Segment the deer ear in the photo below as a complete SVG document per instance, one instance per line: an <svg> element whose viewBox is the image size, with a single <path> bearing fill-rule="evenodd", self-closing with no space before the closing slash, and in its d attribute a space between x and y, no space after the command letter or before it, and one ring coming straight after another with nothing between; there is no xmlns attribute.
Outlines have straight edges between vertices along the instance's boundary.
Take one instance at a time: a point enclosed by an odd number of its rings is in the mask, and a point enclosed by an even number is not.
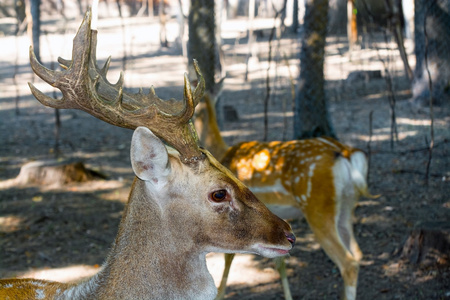
<svg viewBox="0 0 450 300"><path fill-rule="evenodd" d="M169 174L170 168L167 149L160 139L153 134L147 127L138 127L133 134L131 146L131 162L133 170L137 177L145 181L149 181L155 185L159 185L166 181L167 175Z"/></svg>

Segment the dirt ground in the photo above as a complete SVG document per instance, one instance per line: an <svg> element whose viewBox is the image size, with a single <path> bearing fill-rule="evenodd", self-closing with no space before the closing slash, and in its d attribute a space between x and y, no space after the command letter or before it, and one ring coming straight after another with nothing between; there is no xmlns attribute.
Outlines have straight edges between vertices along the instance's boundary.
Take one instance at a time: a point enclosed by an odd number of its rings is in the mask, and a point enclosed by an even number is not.
<svg viewBox="0 0 450 300"><path fill-rule="evenodd" d="M427 146L430 139L430 109L418 106L409 100L410 94L395 47L391 44L356 51L349 60L343 38L329 37L327 49L326 72L331 117L340 140L369 152L371 165L369 179L371 193L382 195L377 199L360 199L355 215L355 234L364 255L359 276L358 295L360 299L450 299L450 269L448 264L416 265L400 259L399 251L412 229L428 222L440 222L448 224L450 215L450 196L449 107L435 107L434 112L435 141L429 181L425 184L425 173L428 156ZM55 148L54 131L54 111L41 105L31 97L26 82L33 80L27 61L28 42L25 36L17 39L9 35L1 36L0 83L0 180L5 181L18 175L21 165L31 161L58 157L80 159L90 168L107 175L109 179L60 187L27 186L23 187L0 187L0 278L15 276L29 276L59 280L72 280L95 273L103 261L115 236L133 176L128 158L132 131L113 127L79 111L61 111L62 126L59 147ZM114 57L109 78L117 78L118 71L123 68L123 52L127 54L125 83L132 88L154 85L158 94L165 98L174 97L180 99L183 73L186 69L180 49L176 47L173 36L169 36L171 48L159 48L157 34L141 34L148 31L148 22L140 18L126 25L128 45L123 49L121 28L111 25L120 22L116 19L105 19L99 23L99 59L103 62L110 53ZM221 115L223 133L228 143L262 138L263 108L267 62L267 34L259 37L256 46L257 57L251 59L248 83L244 80L246 48L246 40L234 24L224 26L224 46L228 73L220 106L233 106L238 112L238 120L232 121ZM294 299L338 299L342 288L342 280L338 270L320 248L304 220L292 220L292 225L299 240L287 261L289 279ZM243 254L237 258L230 275L227 299L283 299L282 289L272 260ZM292 113L285 113L283 107L291 107L289 72L279 58L277 74L273 65L271 72L274 94L271 99L269 111L269 140L280 139L283 130L289 140L292 136ZM379 53L391 58L390 68L395 87L398 140L391 149L390 136L390 112L384 78L346 80L349 72L357 70L385 70L378 58ZM45 36L41 54L47 65L59 55L66 58L70 57L71 40L78 24L77 19L66 30ZM286 51L293 79L298 77L298 38L293 35L281 39L281 48ZM222 268L222 254L211 254L207 259L215 280L220 278ZM45 25L50 31L59 25L50 19ZM36 79L38 87L47 93L52 90ZM369 147L371 111L373 116L371 142ZM17 111L15 102L17 91L21 94ZM169 32L175 32L176 24L169 23ZM18 61L17 75L14 82L15 61ZM150 32L158 26L152 22Z"/></svg>

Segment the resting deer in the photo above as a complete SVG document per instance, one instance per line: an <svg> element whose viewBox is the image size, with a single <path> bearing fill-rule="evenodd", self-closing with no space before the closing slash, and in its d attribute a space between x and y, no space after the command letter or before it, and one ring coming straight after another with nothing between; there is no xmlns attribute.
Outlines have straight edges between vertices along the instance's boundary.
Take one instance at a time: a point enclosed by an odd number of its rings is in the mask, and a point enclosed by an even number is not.
<svg viewBox="0 0 450 300"><path fill-rule="evenodd" d="M243 142L231 147L227 146L222 137L217 122L214 104L211 99L217 98L206 93L196 112L195 125L202 143L223 165L227 167L273 212L282 218L289 219L302 212L319 243L330 258L338 267L344 280L344 299L355 299L359 264L362 254L354 236L352 222L354 209L360 195L370 196L366 185L367 165L366 155L361 151L342 144L330 138L317 138L284 142ZM225 268L217 300L224 297L229 269L233 259L233 254L225 254ZM276 263L281 276L286 299L292 299L285 271L284 259Z"/></svg>
<svg viewBox="0 0 450 300"><path fill-rule="evenodd" d="M213 299L218 292L207 269L205 256L209 251L254 253L269 257L275 257L288 254L293 245L295 238L289 225L271 212L230 172L225 168L207 151L198 147L193 127L190 123L196 104L203 94L204 81L197 66L198 85L193 92L185 75L184 101L162 101L152 92L146 96L141 93L131 94L123 91L121 84L110 84L106 79L109 60L102 70L96 66L96 31L90 30L90 12L88 12L74 40L73 61L59 60L65 70L59 72L50 70L40 65L30 48L32 70L45 81L63 92L63 100L55 100L45 95L30 84L32 93L42 104L56 108L79 108L115 126L135 129L131 146L131 159L133 171L136 175L115 241L105 263L97 275L81 283L69 284L29 279L9 279L0 281L0 299ZM175 149L165 147L160 138L170 143Z"/></svg>

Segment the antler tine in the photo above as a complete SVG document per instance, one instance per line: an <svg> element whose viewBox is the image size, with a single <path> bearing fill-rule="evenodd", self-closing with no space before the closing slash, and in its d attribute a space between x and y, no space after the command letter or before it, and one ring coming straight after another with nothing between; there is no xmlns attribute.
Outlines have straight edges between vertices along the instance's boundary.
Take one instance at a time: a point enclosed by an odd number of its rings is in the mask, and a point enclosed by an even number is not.
<svg viewBox="0 0 450 300"><path fill-rule="evenodd" d="M68 69L70 66L72 62L71 60L67 60L63 58L59 57L58 56L58 61L60 65L63 69Z"/></svg>
<svg viewBox="0 0 450 300"><path fill-rule="evenodd" d="M195 58L193 61L194 68L196 72L197 78L197 82L198 82L195 90L194 91L194 102L195 106L198 104L203 96L205 88L205 82L204 78L198 65L198 62Z"/></svg>
<svg viewBox="0 0 450 300"><path fill-rule="evenodd" d="M97 66L96 56L97 30L90 30L91 16L90 9L86 14L73 42L72 60L58 59L63 71L57 71L49 70L37 61L32 48L30 48L30 63L34 72L45 81L54 87L60 89L63 95L61 100L51 98L40 91L36 87L29 83L32 94L44 105L56 108L74 108L82 110L100 119L116 126L133 129L139 126L145 126L152 130L155 134L179 151L183 162L191 163L205 158L198 146L196 133L190 121L196 106L203 95L205 87L205 82L196 62L194 62L199 82L193 93L186 75L184 85L184 101L164 101L157 96L152 87L149 94L144 95L141 90L136 94L123 91L123 78L122 74L116 84L111 84L106 77L110 61L109 57L102 69Z"/></svg>
<svg viewBox="0 0 450 300"><path fill-rule="evenodd" d="M30 47L30 64L34 72L42 79L54 87L60 89L63 94L63 98L60 101L47 96L38 90L30 83L29 84L31 90L34 96L44 105L56 108L80 108L76 101L66 101L67 99L76 98L72 95L67 95L71 92L75 92L73 88L70 88L71 80L79 78L74 78L73 74L78 74L81 79L87 72L87 66L89 54L89 43L91 36L89 28L90 24L90 11L88 11L74 39L72 55L72 61L63 60L59 62L66 66L66 70L60 72L51 70L45 67L39 63L35 55L32 47ZM71 64L68 68L66 64ZM76 64L72 63L76 60Z"/></svg>

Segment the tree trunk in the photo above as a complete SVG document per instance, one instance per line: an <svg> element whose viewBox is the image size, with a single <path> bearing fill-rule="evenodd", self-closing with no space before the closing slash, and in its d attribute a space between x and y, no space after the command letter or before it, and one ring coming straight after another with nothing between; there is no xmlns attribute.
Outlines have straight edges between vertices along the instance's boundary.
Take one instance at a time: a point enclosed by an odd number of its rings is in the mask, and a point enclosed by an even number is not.
<svg viewBox="0 0 450 300"><path fill-rule="evenodd" d="M429 84L428 69L431 75L432 87L431 95L434 104L439 105L448 102L450 95L450 61L449 57L450 45L450 2L443 0L415 0L415 44L416 66L412 87L414 99L421 104L429 104L430 90Z"/></svg>
<svg viewBox="0 0 450 300"><path fill-rule="evenodd" d="M161 47L167 48L168 46L167 34L166 27L166 22L165 5L164 1L160 1L159 4L158 11L160 27L160 43Z"/></svg>
<svg viewBox="0 0 450 300"><path fill-rule="evenodd" d="M355 5L354 0L348 0L347 3L347 35L349 47L349 53L351 54L352 50L353 50L355 45L357 42L358 34L356 13L354 13Z"/></svg>
<svg viewBox="0 0 450 300"><path fill-rule="evenodd" d="M293 0L293 9L292 24L291 29L293 33L297 33L299 27L299 23L298 18L299 18L298 11L299 7L298 0Z"/></svg>
<svg viewBox="0 0 450 300"><path fill-rule="evenodd" d="M19 25L25 20L26 15L25 2L20 0L15 0L14 2L15 6L16 18Z"/></svg>
<svg viewBox="0 0 450 300"><path fill-rule="evenodd" d="M38 61L41 61L40 54L40 7L41 1L39 0L29 0L29 10L28 29L28 33L30 37L34 51L35 54Z"/></svg>
<svg viewBox="0 0 450 300"><path fill-rule="evenodd" d="M325 82L324 77L324 65L325 47L327 27L328 0L310 0L305 2L305 9L304 30L302 38L302 44L300 56L300 74L298 92L295 101L294 134L296 139L324 136L328 136L336 138L328 112L324 86Z"/></svg>
<svg viewBox="0 0 450 300"><path fill-rule="evenodd" d="M215 76L217 67L220 63L218 47L215 34L215 8L214 1L204 0L191 0L191 4L188 18L189 30L188 55L189 74L195 74L193 67L193 59L197 60L200 68L205 79L206 87L207 91L213 92L215 88Z"/></svg>

